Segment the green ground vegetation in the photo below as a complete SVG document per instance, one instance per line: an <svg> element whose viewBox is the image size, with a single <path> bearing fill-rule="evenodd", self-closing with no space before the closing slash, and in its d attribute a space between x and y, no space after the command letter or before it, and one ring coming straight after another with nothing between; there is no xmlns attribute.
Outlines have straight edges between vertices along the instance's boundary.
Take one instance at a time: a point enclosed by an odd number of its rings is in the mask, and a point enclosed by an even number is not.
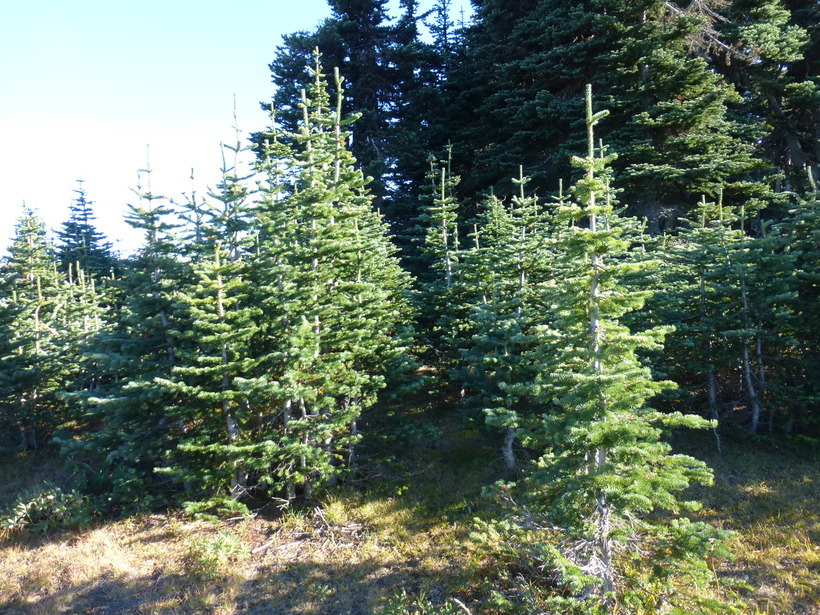
<svg viewBox="0 0 820 615"><path fill-rule="evenodd" d="M397 419L395 406L368 413L362 430L371 429L362 441L359 474L348 483L322 490L310 506L261 510L257 516L199 522L174 511L147 513L106 521L92 519L83 527L44 535L33 529L5 537L0 548L0 613L28 615L63 612L187 614L292 613L336 614L349 613L536 613L554 595L548 572L498 533L480 540L482 524L498 517L501 503L484 493L485 486L506 474L493 439L469 428L449 411L455 399L417 395L400 409L411 420ZM704 460L715 470L714 485L698 487L695 494L705 505L694 518L731 531L732 560L712 562L724 596L740 596L747 604L742 613L781 615L811 613L820 596L817 579L820 568L820 486L817 479L820 460L807 449L782 449L769 444L725 438L719 455L709 434L686 433L671 441L674 449ZM47 451L6 454L2 459L0 498L7 503L46 483L71 491L72 474ZM550 531L531 530L529 541L551 541Z"/></svg>

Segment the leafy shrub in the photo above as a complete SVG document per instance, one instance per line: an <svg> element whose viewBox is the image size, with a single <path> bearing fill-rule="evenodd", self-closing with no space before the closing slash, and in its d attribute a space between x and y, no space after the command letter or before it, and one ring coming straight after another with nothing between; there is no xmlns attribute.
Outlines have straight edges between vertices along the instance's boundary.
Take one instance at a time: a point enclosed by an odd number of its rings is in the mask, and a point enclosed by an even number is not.
<svg viewBox="0 0 820 615"><path fill-rule="evenodd" d="M0 531L5 536L25 531L32 531L44 535L58 530L75 529L89 526L94 515L94 508L89 498L76 490L66 491L50 482L45 482L36 489L17 497L14 503L0 515Z"/></svg>

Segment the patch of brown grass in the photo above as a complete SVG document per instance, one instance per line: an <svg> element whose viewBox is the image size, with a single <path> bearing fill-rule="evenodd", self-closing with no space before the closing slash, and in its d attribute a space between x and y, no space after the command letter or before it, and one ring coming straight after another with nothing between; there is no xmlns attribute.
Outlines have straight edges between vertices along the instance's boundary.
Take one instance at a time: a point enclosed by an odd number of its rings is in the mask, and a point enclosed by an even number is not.
<svg viewBox="0 0 820 615"><path fill-rule="evenodd" d="M58 613L245 614L294 613L331 615L380 613L396 595L424 596L427 604L439 604L462 594L472 560L469 515L461 512L477 495L486 478L476 471L470 480L455 475L443 459L452 449L422 446L410 454L419 457L397 481L382 481L376 490L364 492L342 487L324 494L311 506L298 511L288 511L274 519L255 518L217 523L189 520L178 516L157 514L112 522L90 530L46 539L33 538L5 544L0 552L0 613L11 615Z"/></svg>
<svg viewBox="0 0 820 615"><path fill-rule="evenodd" d="M497 455L479 438L460 433L457 421L450 421L440 437L404 447L400 464L374 471L364 489L336 488L319 496L313 505L268 519L261 517L216 523L192 520L172 514L147 515L101 525L89 530L45 538L20 538L0 545L0 614L34 615L58 613L121 614L289 614L454 613L457 599L475 613L509 613L490 598L495 589L519 602L529 577L509 567L510 561L495 560L469 539L474 516L492 517L492 506L480 498L480 488L499 477L491 462ZM819 613L820 533L820 488L817 462L782 453L768 452L746 445L728 443L720 456L707 443L687 442L679 448L704 460L715 470L716 484L693 495L705 503L699 518L734 531L733 561L720 563L718 572L726 587L737 589L749 602L748 614L805 615ZM0 460L0 474L19 477L0 487L5 496L30 483L24 473L34 471L40 480L59 468L27 459L22 463Z"/></svg>
<svg viewBox="0 0 820 615"><path fill-rule="evenodd" d="M734 444L729 442L721 455L704 446L696 455L705 460L715 472L715 484L710 488L701 490L697 497L705 504L699 516L713 524L734 531L731 546L734 559L721 565L718 573L729 583L747 584L750 589L741 592L749 602L751 613L808 615L820 613L820 509L820 463L810 455L778 452L749 444Z"/></svg>

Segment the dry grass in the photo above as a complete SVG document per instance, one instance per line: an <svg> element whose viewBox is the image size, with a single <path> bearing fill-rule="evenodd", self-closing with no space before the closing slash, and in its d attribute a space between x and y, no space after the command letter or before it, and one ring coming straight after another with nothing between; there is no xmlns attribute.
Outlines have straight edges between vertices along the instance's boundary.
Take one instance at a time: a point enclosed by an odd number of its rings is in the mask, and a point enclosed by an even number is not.
<svg viewBox="0 0 820 615"><path fill-rule="evenodd" d="M490 604L491 590L505 587L504 572L468 539L474 516L491 514L479 495L481 487L497 478L496 469L486 461L496 456L481 439L466 437L451 425L450 432L412 447L399 464L373 473L366 491L345 487L323 494L312 507L286 512L274 519L257 518L216 523L194 521L171 514L155 514L103 524L89 530L42 539L31 537L0 544L0 614L33 615L58 613L121 614L281 614L461 613L457 600L477 614L510 612ZM716 469L716 485L697 494L705 503L702 518L735 531L733 561L724 563L719 571L727 587L749 586L739 591L749 600L748 614L792 615L817 613L818 594L820 509L817 461L730 444L722 456L688 442L689 452L706 459ZM18 477L0 485L0 497L6 498L28 480L18 460L6 460L0 475ZM39 479L59 470L44 458L28 458L24 468Z"/></svg>
<svg viewBox="0 0 820 615"><path fill-rule="evenodd" d="M458 461L450 458L460 450L426 445L415 448L413 462L388 469L392 476L376 476L377 490L365 492L346 487L321 495L313 506L286 512L274 519L256 518L215 523L189 520L172 514L156 514L107 523L89 530L45 539L27 537L0 545L0 614L38 615L56 613L249 614L292 613L329 615L388 612L398 596L423 597L424 605L445 604L461 597L471 574L470 505L487 479L487 464L475 457L476 442L465 441ZM454 473L460 464L471 479Z"/></svg>
<svg viewBox="0 0 820 615"><path fill-rule="evenodd" d="M395 595L399 587L413 593L442 594L452 589L448 579L458 572L459 552L453 531L442 527L420 528L411 535L400 528L416 523L412 514L389 498L360 504L336 498L324 511L300 514L278 521L255 519L222 524L188 522L161 514L114 523L58 540L6 546L0 555L0 612L28 614L73 613L211 613L225 615L236 613L375 613ZM217 538L228 535L241 547L223 557L225 547ZM342 523L331 518L331 511L344 510L345 519Z"/></svg>
<svg viewBox="0 0 820 615"><path fill-rule="evenodd" d="M706 447L697 452L715 471L715 485L698 495L705 505L700 517L718 526L732 530L735 534L731 544L734 559L721 565L719 572L727 585L736 582L749 588L741 592L749 602L749 613L809 615L820 613L820 490L820 460L808 452L775 452L760 446L734 444L729 442L720 456Z"/></svg>

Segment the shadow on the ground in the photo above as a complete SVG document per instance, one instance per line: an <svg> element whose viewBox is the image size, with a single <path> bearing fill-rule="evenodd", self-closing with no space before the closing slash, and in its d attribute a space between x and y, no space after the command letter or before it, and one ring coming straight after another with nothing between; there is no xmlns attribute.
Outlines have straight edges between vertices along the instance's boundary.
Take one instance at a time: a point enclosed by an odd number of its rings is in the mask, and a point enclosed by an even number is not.
<svg viewBox="0 0 820 615"><path fill-rule="evenodd" d="M156 575L137 577L97 579L24 601L12 599L0 603L0 615L49 615L59 613L97 615L126 615L146 613L186 614L220 612L254 615L290 614L295 613L323 615L366 615L380 612L403 592L409 595L425 595L433 602L446 600L454 591L450 584L435 585L443 580L439 571L433 575L412 559L401 562L374 561L343 565L339 563L298 563L274 568L262 567L252 579L229 575L216 579L200 579L187 575ZM455 577L461 572L454 570Z"/></svg>

